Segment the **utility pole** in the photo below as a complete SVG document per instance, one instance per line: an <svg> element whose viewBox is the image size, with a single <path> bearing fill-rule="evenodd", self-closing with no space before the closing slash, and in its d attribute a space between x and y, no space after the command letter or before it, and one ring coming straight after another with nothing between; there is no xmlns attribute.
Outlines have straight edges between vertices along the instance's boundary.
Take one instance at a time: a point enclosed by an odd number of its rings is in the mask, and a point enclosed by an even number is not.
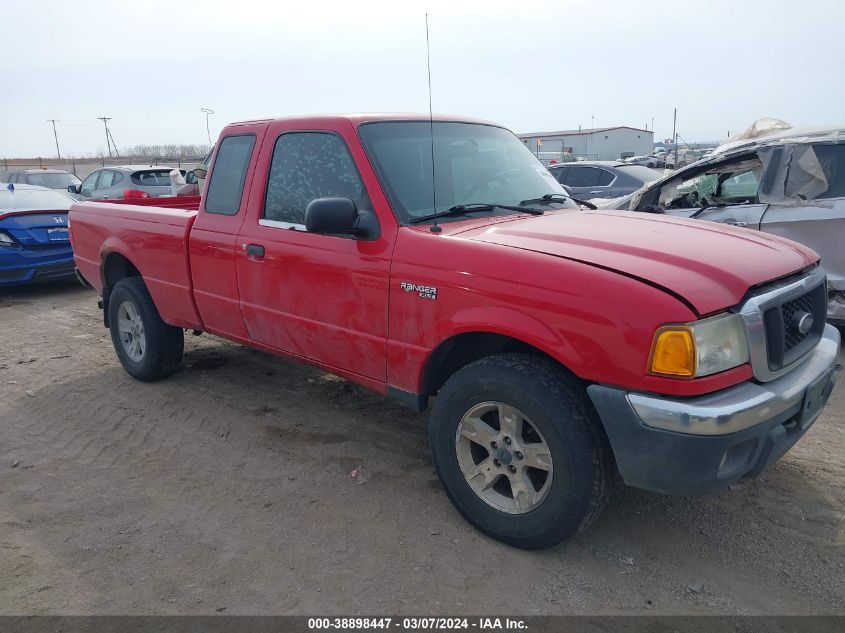
<svg viewBox="0 0 845 633"><path fill-rule="evenodd" d="M102 116L104 117L97 117L98 119L103 121L106 138L109 157L110 159L112 156L110 135L107 122L112 119L109 117Z"/></svg>
<svg viewBox="0 0 845 633"><path fill-rule="evenodd" d="M678 155L677 134L676 130L677 112L677 108L675 108L673 118L673 133L674 157L674 168L677 169L678 167Z"/></svg>
<svg viewBox="0 0 845 633"><path fill-rule="evenodd" d="M110 136L112 146L114 150L116 157L120 158L120 155L118 150L116 146L116 143L113 137L113 135L110 129L110 127L107 131L108 133L109 138Z"/></svg>
<svg viewBox="0 0 845 633"><path fill-rule="evenodd" d="M57 151L57 156L61 161L61 156L59 146L58 137L57 139L56 122L59 120L53 119L48 119L47 121L52 123Z"/></svg>
<svg viewBox="0 0 845 633"><path fill-rule="evenodd" d="M209 123L209 115L216 113L212 109L204 107L201 107L201 112L205 113L206 117L206 121L208 141L209 145L211 145L211 141Z"/></svg>

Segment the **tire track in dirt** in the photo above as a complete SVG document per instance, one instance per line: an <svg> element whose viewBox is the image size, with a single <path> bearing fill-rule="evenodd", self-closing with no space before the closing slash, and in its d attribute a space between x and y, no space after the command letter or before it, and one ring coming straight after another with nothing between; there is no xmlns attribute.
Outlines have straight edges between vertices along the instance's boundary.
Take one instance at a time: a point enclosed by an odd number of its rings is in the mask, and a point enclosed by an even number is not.
<svg viewBox="0 0 845 633"><path fill-rule="evenodd" d="M213 613L223 605L228 613L341 612L477 612L491 607L514 613L623 612L730 613L804 611L845 612L845 561L841 519L845 501L843 393L840 383L833 404L794 453L759 480L699 500L674 499L623 489L594 528L563 548L534 553L512 550L477 534L451 508L433 474L427 454L425 417L334 377L206 336L187 338L185 365L167 381L149 384L132 381L119 367L91 293L80 289L44 288L8 297L0 293L0 349L9 350L0 361L0 517L0 612L153 613ZM349 473L360 465L363 476L355 481Z"/></svg>

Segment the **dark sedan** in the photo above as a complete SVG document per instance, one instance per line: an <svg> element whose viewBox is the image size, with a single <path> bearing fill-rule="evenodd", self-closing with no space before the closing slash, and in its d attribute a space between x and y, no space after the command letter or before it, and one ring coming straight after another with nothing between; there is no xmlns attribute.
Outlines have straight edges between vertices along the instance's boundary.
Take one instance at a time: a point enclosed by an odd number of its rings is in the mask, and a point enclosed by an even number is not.
<svg viewBox="0 0 845 633"><path fill-rule="evenodd" d="M634 165L619 161L600 161L588 162L581 162L550 166L549 170L561 184L567 187L574 197L583 200L589 200L593 198L615 198L629 194L654 181L663 176L660 172L641 165Z"/></svg>

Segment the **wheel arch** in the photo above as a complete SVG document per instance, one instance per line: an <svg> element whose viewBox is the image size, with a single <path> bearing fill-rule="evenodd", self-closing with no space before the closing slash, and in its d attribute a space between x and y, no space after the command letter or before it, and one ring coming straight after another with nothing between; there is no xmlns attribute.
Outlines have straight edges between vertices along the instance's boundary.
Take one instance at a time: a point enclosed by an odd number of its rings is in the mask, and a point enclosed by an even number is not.
<svg viewBox="0 0 845 633"><path fill-rule="evenodd" d="M101 254L102 265L101 263L102 298L104 318L104 326L109 327L108 307L111 292L114 287L120 280L130 277L142 277L141 272L131 259L120 251L116 250L106 251Z"/></svg>
<svg viewBox="0 0 845 633"><path fill-rule="evenodd" d="M510 324L499 321L498 325L480 326L477 321L466 321L461 329L441 341L428 356L421 370L418 395L403 400L419 411L427 409L429 398L436 395L439 390L451 376L464 367L482 358L501 353L522 353L542 359L576 382L583 391L584 402L593 412L601 436L613 456L603 424L595 411L592 401L587 394L588 381L581 377L577 369L583 360L578 352L569 343L558 336L546 325L530 316L521 313L517 314L508 311Z"/></svg>
<svg viewBox="0 0 845 633"><path fill-rule="evenodd" d="M464 331L453 335L440 342L429 355L423 367L420 378L420 394L426 397L434 396L451 376L465 366L482 358L500 353L523 353L543 358L569 374L578 377L572 370L545 346L534 341L530 342L509 332L478 328Z"/></svg>

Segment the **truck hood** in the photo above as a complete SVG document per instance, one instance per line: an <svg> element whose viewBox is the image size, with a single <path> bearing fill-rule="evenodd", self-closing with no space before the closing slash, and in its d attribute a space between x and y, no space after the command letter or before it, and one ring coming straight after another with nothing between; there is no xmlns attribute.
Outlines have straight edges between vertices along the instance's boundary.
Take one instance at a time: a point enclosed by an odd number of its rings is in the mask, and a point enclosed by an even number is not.
<svg viewBox="0 0 845 633"><path fill-rule="evenodd" d="M701 316L737 305L751 287L791 274L818 261L818 256L814 251L789 240L750 230L697 220L689 220L626 212L573 210L549 213L538 217L524 217L454 232L460 238L474 240L537 252L581 262L614 271L660 287L685 300Z"/></svg>

